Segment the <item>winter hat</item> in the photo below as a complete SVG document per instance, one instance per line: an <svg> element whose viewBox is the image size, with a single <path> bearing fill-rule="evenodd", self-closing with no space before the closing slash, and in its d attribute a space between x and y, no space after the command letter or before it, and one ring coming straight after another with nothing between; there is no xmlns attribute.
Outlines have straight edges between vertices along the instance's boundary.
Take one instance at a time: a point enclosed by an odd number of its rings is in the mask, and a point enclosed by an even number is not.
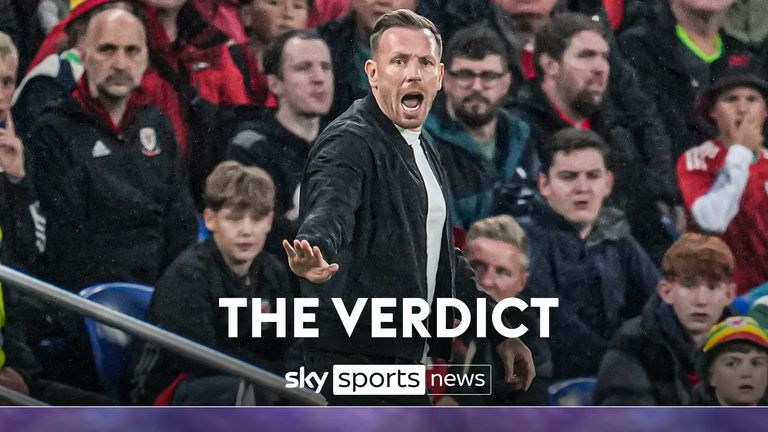
<svg viewBox="0 0 768 432"><path fill-rule="evenodd" d="M698 113L711 122L714 123L709 114L719 97L724 93L735 88L742 87L746 87L754 89L760 92L768 101L768 89L767 72L765 64L758 58L753 56L744 55L742 61L736 62L731 62L713 71L711 75L712 79L708 87L700 97L698 104Z"/></svg>
<svg viewBox="0 0 768 432"><path fill-rule="evenodd" d="M696 369L699 376L705 376L713 359L713 355L717 350L716 348L728 342L737 341L742 341L751 343L768 351L768 336L758 323L753 318L745 316L733 316L716 324L709 330L705 344L696 361Z"/></svg>

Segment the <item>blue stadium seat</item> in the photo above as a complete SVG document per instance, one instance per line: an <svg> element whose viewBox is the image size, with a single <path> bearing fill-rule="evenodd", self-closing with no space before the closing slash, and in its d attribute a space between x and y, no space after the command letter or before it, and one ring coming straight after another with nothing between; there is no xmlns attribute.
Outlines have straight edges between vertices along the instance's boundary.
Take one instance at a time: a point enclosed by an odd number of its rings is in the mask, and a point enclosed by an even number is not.
<svg viewBox="0 0 768 432"><path fill-rule="evenodd" d="M754 301L745 295L741 296L735 296L731 304L731 308L735 311L737 315L747 315L753 302Z"/></svg>
<svg viewBox="0 0 768 432"><path fill-rule="evenodd" d="M198 234L197 241L200 242L204 241L210 237L212 233L208 230L205 224L205 222L202 216L198 214L197 222L198 220Z"/></svg>
<svg viewBox="0 0 768 432"><path fill-rule="evenodd" d="M596 385L596 379L591 377L586 377L582 378L577 378L559 381L549 386L547 391L548 395L548 401L550 406L588 406L592 405L592 394Z"/></svg>
<svg viewBox="0 0 768 432"><path fill-rule="evenodd" d="M117 400L121 400L121 385L126 366L126 362L133 337L124 332L102 324L86 317L85 322L94 357L98 375L107 394ZM154 289L149 286L131 283L117 283L96 284L83 290L78 295L107 307L138 319L144 320L148 311Z"/></svg>

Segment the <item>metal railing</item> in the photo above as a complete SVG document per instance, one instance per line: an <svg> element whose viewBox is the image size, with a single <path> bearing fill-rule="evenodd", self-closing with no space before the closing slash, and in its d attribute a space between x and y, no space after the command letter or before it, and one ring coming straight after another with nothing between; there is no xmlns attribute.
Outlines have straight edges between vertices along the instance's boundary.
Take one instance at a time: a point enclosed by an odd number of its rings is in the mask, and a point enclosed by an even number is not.
<svg viewBox="0 0 768 432"><path fill-rule="evenodd" d="M54 302L59 306L86 316L162 347L179 355L195 360L219 371L242 378L265 390L306 405L325 405L326 401L323 396L307 390L286 388L286 380L254 366L221 353L202 345L91 301L52 285L34 278L4 265L0 265L0 280L11 285L24 292Z"/></svg>

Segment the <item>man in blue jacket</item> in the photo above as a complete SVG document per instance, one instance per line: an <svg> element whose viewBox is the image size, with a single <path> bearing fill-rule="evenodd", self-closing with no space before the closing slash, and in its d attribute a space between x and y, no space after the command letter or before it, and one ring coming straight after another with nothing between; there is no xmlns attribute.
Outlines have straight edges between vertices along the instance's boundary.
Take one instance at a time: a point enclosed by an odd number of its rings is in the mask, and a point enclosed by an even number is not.
<svg viewBox="0 0 768 432"><path fill-rule="evenodd" d="M431 21L409 11L399 10L385 15L375 24L371 38L372 58L364 65L373 94L357 102L325 130L311 149L301 188L300 209L301 226L295 241L283 243L292 271L302 278L302 296L320 298L317 313L319 338L306 338L305 361L308 369L323 374L337 364L421 364L429 350L431 357L450 358L451 338L435 338L437 325L453 325L453 313L437 318L436 299L459 297L473 310L477 298L486 298L488 315L485 323L490 326L491 299L478 289L470 267L453 244L450 195L444 187L446 180L431 142L421 129L436 94L441 87L444 67L440 61L443 42ZM395 297L397 303L391 316L398 338L374 338L371 306L367 304L353 333L348 335L331 302L331 298L341 298L349 311L359 298ZM530 351L518 339L506 339L490 327L487 334L504 361L509 383L527 388L535 374ZM402 298L419 298L425 300L431 309L422 322L432 337L405 337L400 331L404 323ZM348 398L331 394L327 383L322 389L331 404L429 404L427 395Z"/></svg>
<svg viewBox="0 0 768 432"><path fill-rule="evenodd" d="M512 83L512 77L508 67L507 51L503 41L495 32L483 27L471 27L457 32L447 45L444 60L446 65L444 109L433 110L424 126L434 139L455 200L453 209L457 222L466 230L475 221L497 214L504 191L517 186L521 192L535 190L535 176L538 171L538 161L528 124L501 107Z"/></svg>
<svg viewBox="0 0 768 432"><path fill-rule="evenodd" d="M660 274L650 259L630 234L628 225L617 210L602 205L613 187L613 175L606 165L607 145L595 132L569 128L554 134L552 140L540 152L542 167L538 179L539 191L545 202L534 211L531 222L524 225L529 238L532 256L528 282L522 296L527 297L559 297L559 307L551 313L549 343L553 364L553 379L595 375L600 361L607 349L609 341L624 321L639 315L644 304L654 291L660 279Z"/></svg>

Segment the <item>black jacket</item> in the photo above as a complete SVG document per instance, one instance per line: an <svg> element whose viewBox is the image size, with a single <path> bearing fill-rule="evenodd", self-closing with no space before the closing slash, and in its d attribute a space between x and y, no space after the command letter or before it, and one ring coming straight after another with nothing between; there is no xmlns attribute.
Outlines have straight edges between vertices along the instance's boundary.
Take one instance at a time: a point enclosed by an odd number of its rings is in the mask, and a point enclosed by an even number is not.
<svg viewBox="0 0 768 432"><path fill-rule="evenodd" d="M212 238L191 247L178 257L159 281L156 286L147 320L167 330L247 362L277 373L284 373L286 353L292 342L292 304L293 292L284 263L264 251L256 257L246 277L238 277L228 268ZM222 373L181 356L175 355L148 343L143 349L134 371L131 399L134 403L151 404L161 390L167 387L181 372L198 378ZM225 309L219 307L219 298L242 298L262 298L262 303L255 305L263 310L268 304L269 312L276 312L276 298L286 298L287 333L285 338L277 338L275 323L263 324L261 338L253 338L251 334L251 314L245 310L240 311L238 319L238 338L228 338L228 315Z"/></svg>
<svg viewBox="0 0 768 432"><path fill-rule="evenodd" d="M615 209L604 208L587 240L582 240L575 226L544 204L537 208L532 223L523 223L531 246L531 269L526 287L520 297L559 297L559 307L551 312L549 345L553 364L553 377L557 379L594 375L611 339L625 321L639 315L645 303L655 290L660 278L658 270L630 234L627 224L619 218Z"/></svg>
<svg viewBox="0 0 768 432"><path fill-rule="evenodd" d="M29 174L17 189L17 197L35 193L40 203L36 219L38 256L28 266L36 276L73 291L94 283L117 281L133 281L152 284L176 256L195 239L197 222L185 175L177 154L176 142L169 120L157 109L147 104L136 112L132 122L118 133L105 127L95 118L85 113L72 98L68 98L42 116L25 142L30 154ZM28 197L19 202L29 202Z"/></svg>
<svg viewBox="0 0 768 432"><path fill-rule="evenodd" d="M320 338L305 340L306 345L332 351L405 358L418 361L422 356L425 341L421 338L371 338L371 310L369 301L352 336L348 338L331 302L332 297L341 297L350 311L357 298L391 297L396 298L427 298L426 251L426 221L427 193L412 152L392 121L381 112L373 95L355 102L349 110L326 128L311 149L301 188L300 211L301 226L297 238L319 247L328 263L339 263L340 269L328 282L318 285L302 280L302 296L321 298L317 318ZM427 328L435 336L436 299L457 296L475 310L476 297L486 298L489 325L492 300L479 290L467 262L453 244L452 220L449 213L444 227L433 307ZM421 138L430 164L440 185L448 184L429 136L422 134ZM451 339L433 339L429 341L432 357L449 358ZM402 336L402 303L393 310L394 326ZM495 345L502 339L492 328L487 334ZM450 193L445 185L443 191L447 208L451 208ZM446 313L446 323L453 323L453 313Z"/></svg>
<svg viewBox="0 0 768 432"><path fill-rule="evenodd" d="M672 142L672 160L676 161L684 151L709 139L717 132L712 125L698 114L696 109L697 99L710 83L697 81L678 54L683 43L677 37L675 27L675 19L667 2L658 2L655 7L655 13L623 32L618 40L621 51L637 72L645 92L653 99ZM725 68L748 61L753 56L747 46L722 32L723 52L722 57L710 65L710 75L716 75Z"/></svg>
<svg viewBox="0 0 768 432"><path fill-rule="evenodd" d="M286 213L294 208L294 196L300 183L311 143L293 134L276 120L274 110L264 114L264 119L247 121L240 124L228 144L225 159L234 160L249 166L257 166L265 170L271 177L275 185L275 217L272 229L268 237L266 246L269 251L281 257L284 253L281 245L282 239L293 239L299 226L296 222L285 217Z"/></svg>
<svg viewBox="0 0 768 432"><path fill-rule="evenodd" d="M689 405L692 401L692 390L689 375L695 372L694 362L697 349L689 334L679 322L671 306L664 302L655 294L644 307L642 315L626 323L616 336L602 361L598 375L598 382L593 397L594 405L657 405L662 406Z"/></svg>

